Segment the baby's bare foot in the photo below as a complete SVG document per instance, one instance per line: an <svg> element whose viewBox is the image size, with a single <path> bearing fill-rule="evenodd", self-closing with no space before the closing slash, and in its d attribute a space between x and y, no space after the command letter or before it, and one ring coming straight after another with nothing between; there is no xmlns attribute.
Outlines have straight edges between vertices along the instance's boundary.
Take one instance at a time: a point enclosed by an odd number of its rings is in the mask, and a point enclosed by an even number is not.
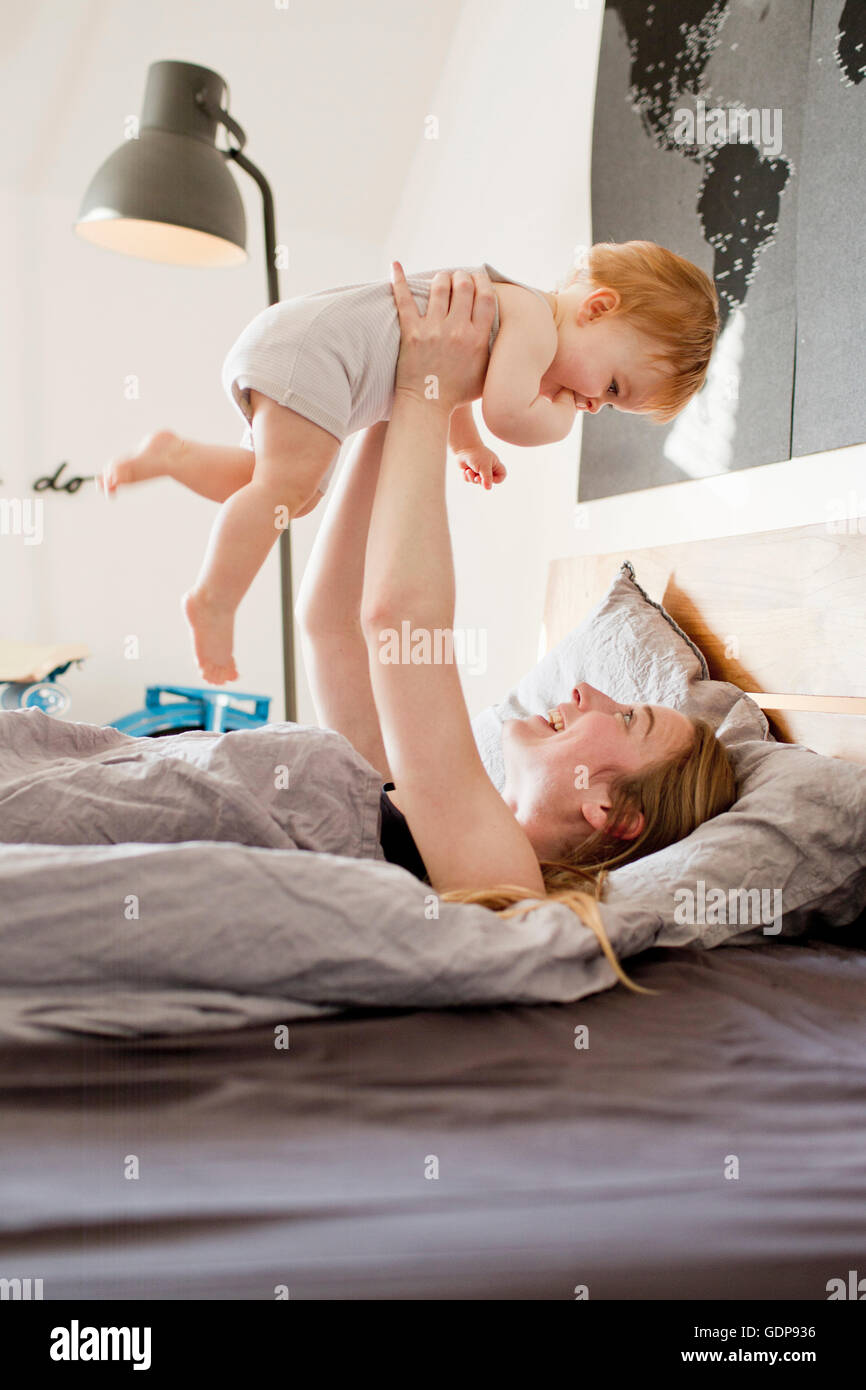
<svg viewBox="0 0 866 1390"><path fill-rule="evenodd" d="M183 596L183 609L193 634L195 657L202 676L209 684L220 685L237 679L238 675L232 653L234 615L231 610L215 605L194 589Z"/></svg>
<svg viewBox="0 0 866 1390"><path fill-rule="evenodd" d="M97 475L97 484L108 498L113 496L119 486L168 474L173 463L183 449L184 441L168 429L147 436L132 454L118 456L105 467L101 475Z"/></svg>

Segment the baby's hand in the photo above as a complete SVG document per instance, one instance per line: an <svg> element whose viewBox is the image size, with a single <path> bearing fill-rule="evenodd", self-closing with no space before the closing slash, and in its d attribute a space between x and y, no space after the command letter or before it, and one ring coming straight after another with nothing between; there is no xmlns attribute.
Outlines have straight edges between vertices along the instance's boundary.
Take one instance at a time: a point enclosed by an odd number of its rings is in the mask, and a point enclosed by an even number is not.
<svg viewBox="0 0 866 1390"><path fill-rule="evenodd" d="M457 463L462 470L464 478L467 482L482 483L486 490L490 490L494 483L501 483L507 475L507 470L494 452L484 445L456 450Z"/></svg>

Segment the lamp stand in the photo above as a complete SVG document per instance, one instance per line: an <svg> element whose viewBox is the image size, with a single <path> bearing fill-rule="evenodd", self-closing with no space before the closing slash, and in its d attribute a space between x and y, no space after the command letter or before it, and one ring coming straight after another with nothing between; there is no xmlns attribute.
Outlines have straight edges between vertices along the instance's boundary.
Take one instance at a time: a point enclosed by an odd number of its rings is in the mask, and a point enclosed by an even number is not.
<svg viewBox="0 0 866 1390"><path fill-rule="evenodd" d="M198 105L213 119L224 125L240 142L237 146L230 144L226 150L218 150L225 158L234 160L257 184L261 192L263 205L266 273L269 306L280 301L278 273L275 261L276 236L274 202L271 188L262 171L241 152L246 139L244 131L227 111L211 103L202 92L198 92L195 99ZM297 712L295 670L293 584L290 529L288 525L283 531L278 542L280 557L281 614L283 656L283 685L285 716L287 721L296 722Z"/></svg>

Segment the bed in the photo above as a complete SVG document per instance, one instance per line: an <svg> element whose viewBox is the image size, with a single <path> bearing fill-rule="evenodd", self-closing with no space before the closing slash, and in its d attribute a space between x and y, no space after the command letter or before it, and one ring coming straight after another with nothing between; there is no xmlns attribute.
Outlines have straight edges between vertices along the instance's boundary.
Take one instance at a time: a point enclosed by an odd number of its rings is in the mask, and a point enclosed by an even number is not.
<svg viewBox="0 0 866 1390"><path fill-rule="evenodd" d="M862 1266L866 1232L864 1033L866 1010L865 914L854 921L820 923L794 940L650 948L628 960L629 977L662 993L638 997L618 987L563 1003L480 1007L343 1009L340 1015L183 1032L145 1038L8 1039L0 1045L6 1199L0 1247L4 1277L42 1278L45 1299L529 1299L826 1300L828 1282ZM866 543L859 533L809 527L627 554L648 592L706 654L713 676L750 692L770 717L774 736L866 767L866 611L863 607ZM623 556L556 560L551 569L543 617L548 648L597 600Z"/></svg>

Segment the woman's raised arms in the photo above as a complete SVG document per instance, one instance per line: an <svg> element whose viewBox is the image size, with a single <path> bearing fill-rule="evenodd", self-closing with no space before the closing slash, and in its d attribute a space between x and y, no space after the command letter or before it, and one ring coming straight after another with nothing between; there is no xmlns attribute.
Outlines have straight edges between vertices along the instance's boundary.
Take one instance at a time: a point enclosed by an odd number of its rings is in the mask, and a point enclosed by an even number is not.
<svg viewBox="0 0 866 1390"><path fill-rule="evenodd" d="M492 285L486 276L442 272L433 279L426 316L419 314L400 267L394 267L394 286L402 337L393 409L385 440L367 543L362 622L369 653L370 675L387 757L403 810L434 889L488 889L507 882L534 895L545 891L538 859L526 835L488 777L477 750L453 654L454 572L445 500L446 447L451 410L477 396L487 363L487 345L495 308Z"/></svg>
<svg viewBox="0 0 866 1390"><path fill-rule="evenodd" d="M351 452L334 486L334 494L321 523L304 573L295 608L302 639L305 666L320 725L342 733L386 780L393 779L385 751L370 681L369 658L360 619L367 534L387 423L381 422L368 428L353 441Z"/></svg>

